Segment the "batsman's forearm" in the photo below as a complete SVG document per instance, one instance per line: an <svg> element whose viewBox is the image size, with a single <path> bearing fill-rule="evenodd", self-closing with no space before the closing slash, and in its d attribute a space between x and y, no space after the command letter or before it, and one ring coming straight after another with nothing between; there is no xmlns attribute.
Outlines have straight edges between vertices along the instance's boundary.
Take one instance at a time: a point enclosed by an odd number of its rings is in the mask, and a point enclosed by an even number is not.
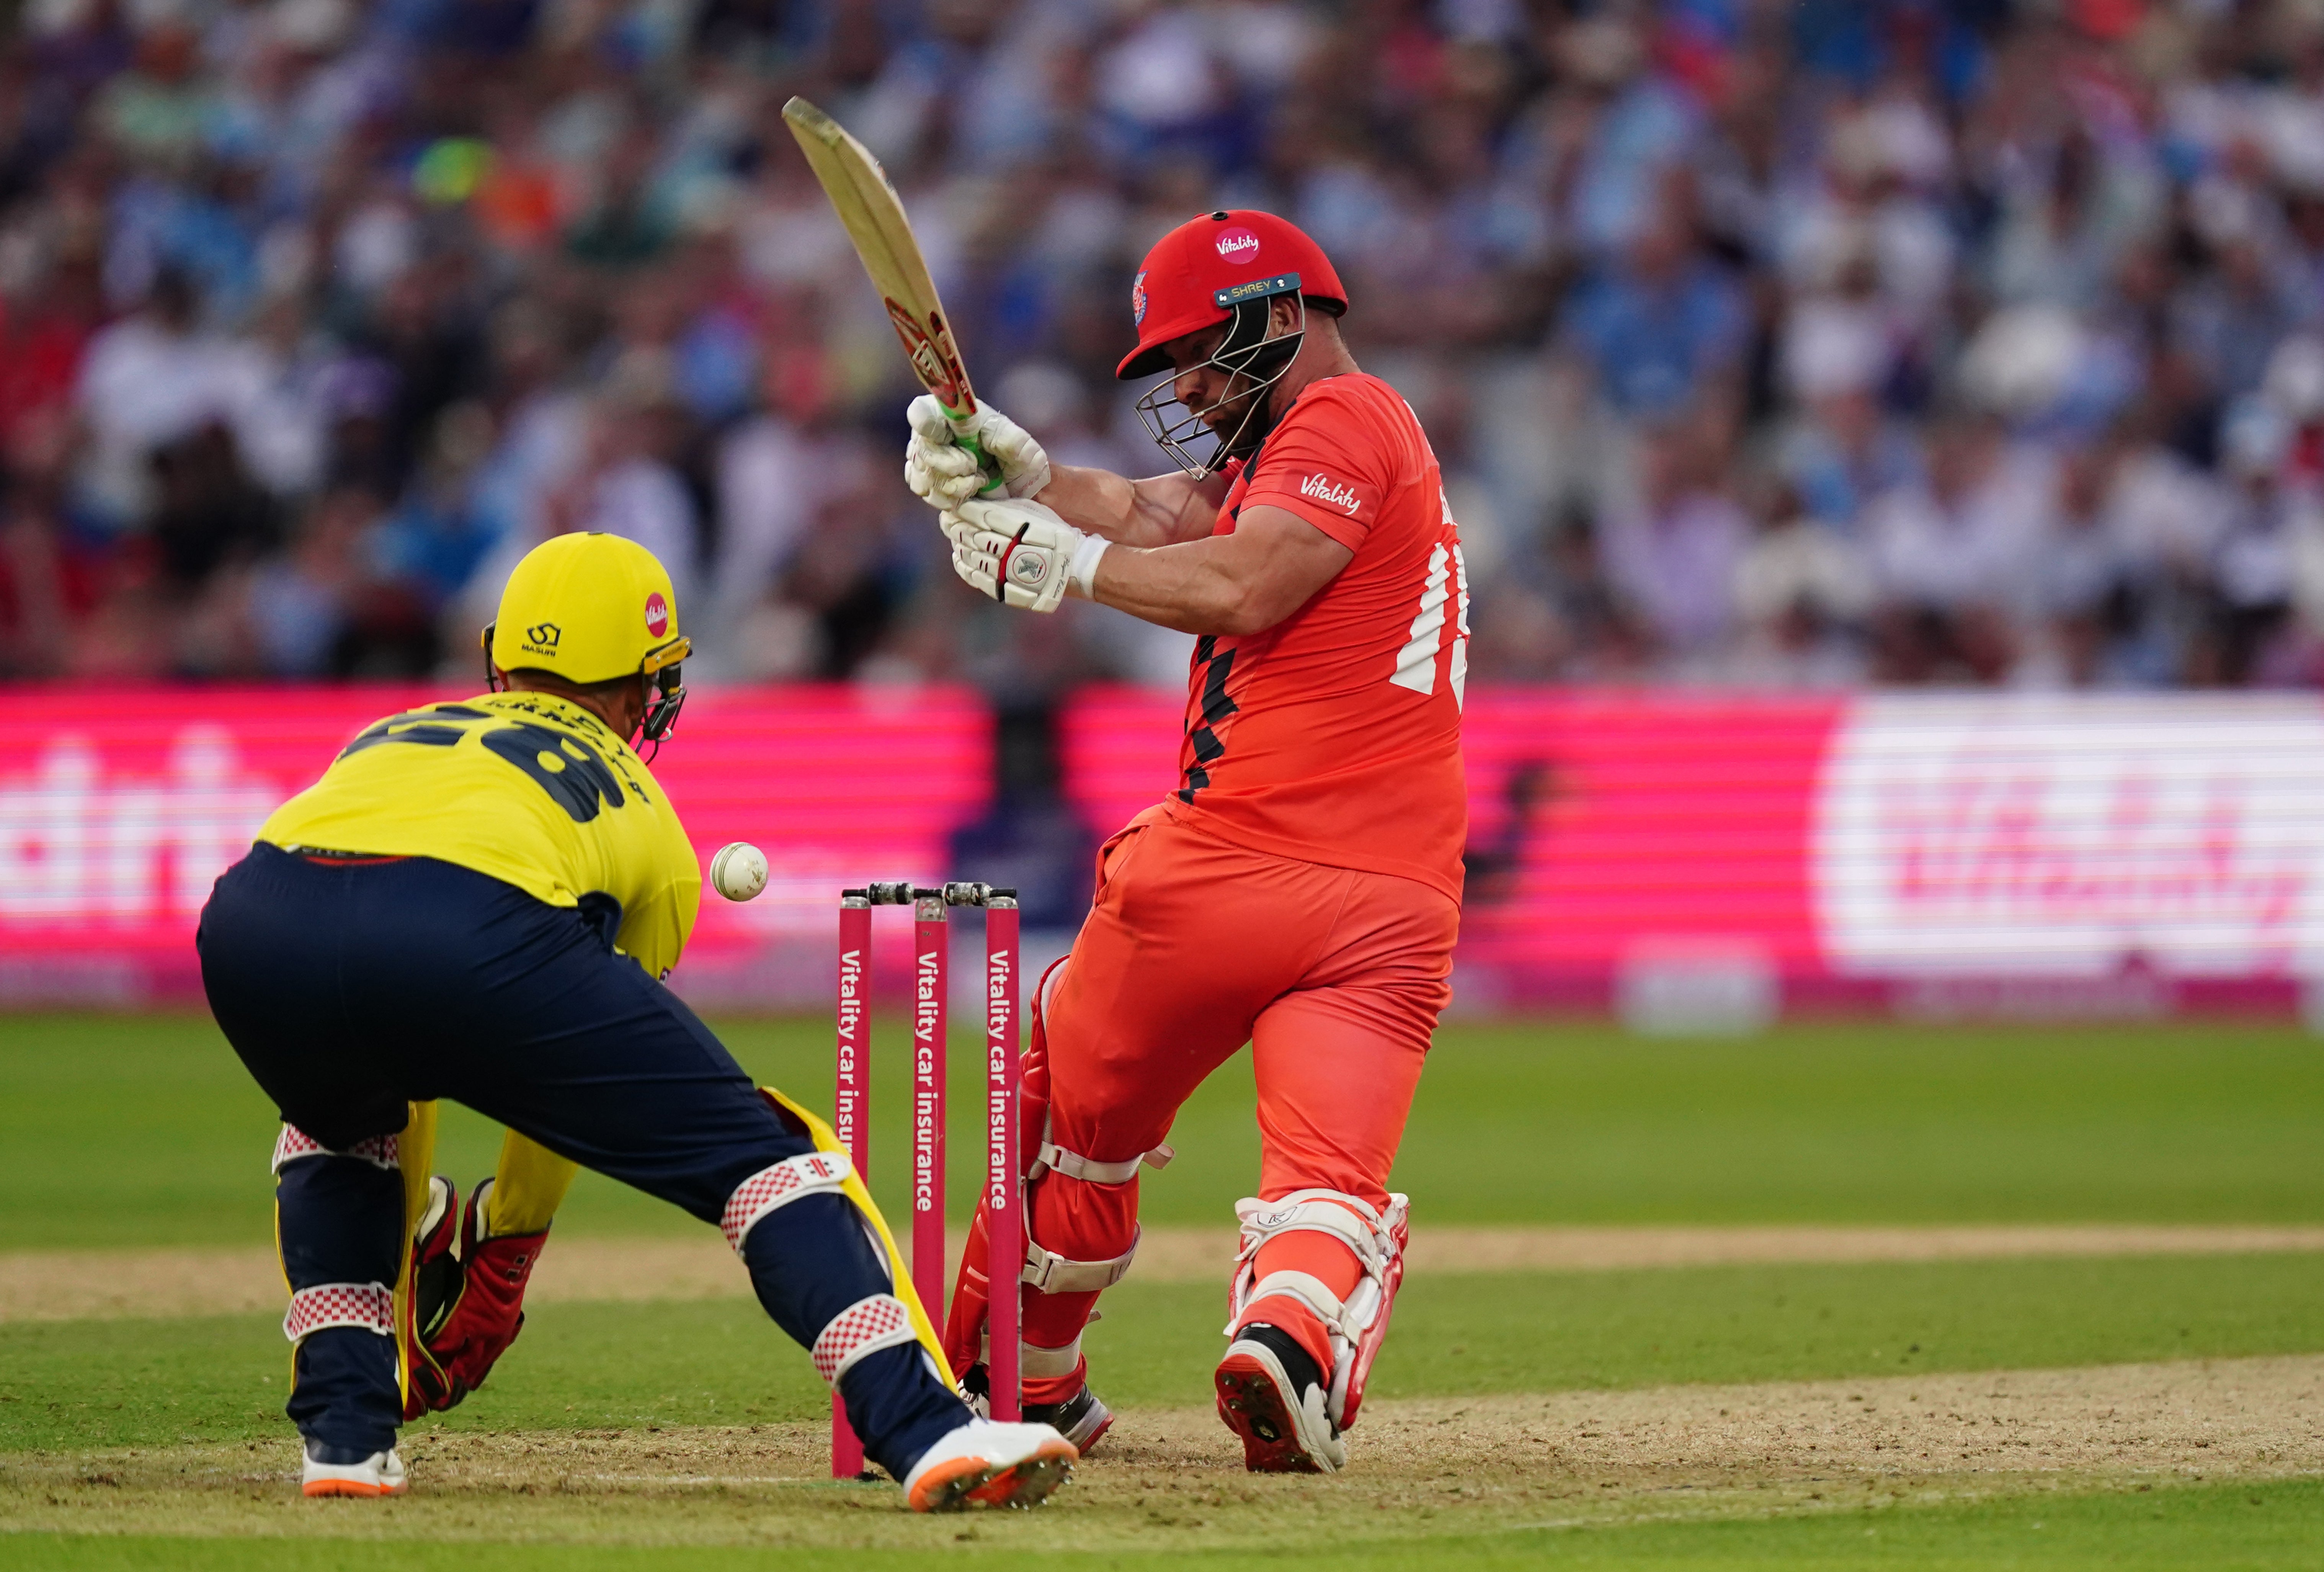
<svg viewBox="0 0 2324 1572"><path fill-rule="evenodd" d="M1035 498L1072 524L1122 546L1157 547L1207 535L1215 519L1216 503L1183 476L1170 476L1138 480L1096 468L1052 465L1052 480Z"/></svg>
<svg viewBox="0 0 2324 1572"><path fill-rule="evenodd" d="M1265 610L1225 552L1216 548L1223 537L1150 548L1116 546L1107 550L1097 565L1091 598L1157 624L1194 634L1231 635L1260 631L1280 617L1260 618Z"/></svg>

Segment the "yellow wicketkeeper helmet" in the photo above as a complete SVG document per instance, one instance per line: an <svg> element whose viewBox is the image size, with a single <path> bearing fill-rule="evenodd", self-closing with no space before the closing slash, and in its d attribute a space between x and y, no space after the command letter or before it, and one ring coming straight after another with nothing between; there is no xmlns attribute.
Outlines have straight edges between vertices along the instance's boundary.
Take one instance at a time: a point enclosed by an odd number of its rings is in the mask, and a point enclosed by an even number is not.
<svg viewBox="0 0 2324 1572"><path fill-rule="evenodd" d="M549 672L577 685L593 685L634 675L643 683L642 740L658 744L672 730L685 696L679 665L690 653L690 643L679 633L675 593L669 575L652 553L634 541L605 532L558 535L532 550L516 566L503 593L495 620L483 630L489 684L497 691L507 670L528 670Z"/></svg>

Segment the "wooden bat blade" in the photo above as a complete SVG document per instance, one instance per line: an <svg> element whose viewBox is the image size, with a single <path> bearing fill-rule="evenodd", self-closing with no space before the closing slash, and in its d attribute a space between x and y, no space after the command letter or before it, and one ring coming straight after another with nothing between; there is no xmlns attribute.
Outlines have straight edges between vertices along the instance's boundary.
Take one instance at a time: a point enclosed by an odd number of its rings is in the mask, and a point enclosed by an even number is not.
<svg viewBox="0 0 2324 1572"><path fill-rule="evenodd" d="M804 98L794 97L784 106L783 116L847 232L870 280L881 296L918 381L956 417L975 413L977 402L944 308L900 201L871 152L824 111Z"/></svg>

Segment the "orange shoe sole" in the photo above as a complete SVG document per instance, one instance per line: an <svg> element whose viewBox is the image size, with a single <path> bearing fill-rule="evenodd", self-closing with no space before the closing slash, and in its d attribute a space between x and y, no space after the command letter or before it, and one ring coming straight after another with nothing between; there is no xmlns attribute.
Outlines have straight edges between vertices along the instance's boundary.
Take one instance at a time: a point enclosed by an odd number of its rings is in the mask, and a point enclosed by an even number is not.
<svg viewBox="0 0 2324 1572"><path fill-rule="evenodd" d="M992 1507L1021 1510L1038 1506L1066 1481L1080 1453L1071 1443L1061 1440L1042 1443L1033 1455L1001 1471L968 1494L970 1499Z"/></svg>
<svg viewBox="0 0 2324 1572"><path fill-rule="evenodd" d="M997 1507L1027 1508L1038 1505L1066 1479L1078 1455L1071 1444L1060 1440L1041 1445L1030 1456L997 1469L987 1460L968 1456L934 1466L917 1484L908 1504L916 1512L931 1512L962 1510L971 1502Z"/></svg>
<svg viewBox="0 0 2324 1572"><path fill-rule="evenodd" d="M1247 1471L1319 1473L1323 1469L1301 1447L1295 1420L1270 1373L1257 1359L1238 1353L1223 1359L1214 1375L1220 1419L1243 1441Z"/></svg>
<svg viewBox="0 0 2324 1572"><path fill-rule="evenodd" d="M302 1486L302 1493L309 1498L345 1497L367 1499L404 1494L408 1485L385 1486L353 1480L327 1480L306 1482Z"/></svg>
<svg viewBox="0 0 2324 1572"><path fill-rule="evenodd" d="M934 1466L918 1482L908 1501L914 1512L930 1512L957 1510L964 1506L971 1493L991 1478L991 1466L985 1459L965 1456Z"/></svg>

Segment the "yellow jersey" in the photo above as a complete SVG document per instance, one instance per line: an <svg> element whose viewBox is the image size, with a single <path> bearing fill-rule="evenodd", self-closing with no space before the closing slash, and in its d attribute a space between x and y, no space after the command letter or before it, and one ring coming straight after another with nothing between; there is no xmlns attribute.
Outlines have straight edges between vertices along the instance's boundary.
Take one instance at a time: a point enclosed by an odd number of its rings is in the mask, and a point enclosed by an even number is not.
<svg viewBox="0 0 2324 1572"><path fill-rule="evenodd" d="M693 848L671 804L636 753L586 708L561 697L528 690L423 707L375 722L347 744L318 782L275 810L258 838L279 847L436 858L499 879L549 904L573 908L589 894L607 895L620 904L619 948L659 978L677 963L697 917L701 880Z"/></svg>

